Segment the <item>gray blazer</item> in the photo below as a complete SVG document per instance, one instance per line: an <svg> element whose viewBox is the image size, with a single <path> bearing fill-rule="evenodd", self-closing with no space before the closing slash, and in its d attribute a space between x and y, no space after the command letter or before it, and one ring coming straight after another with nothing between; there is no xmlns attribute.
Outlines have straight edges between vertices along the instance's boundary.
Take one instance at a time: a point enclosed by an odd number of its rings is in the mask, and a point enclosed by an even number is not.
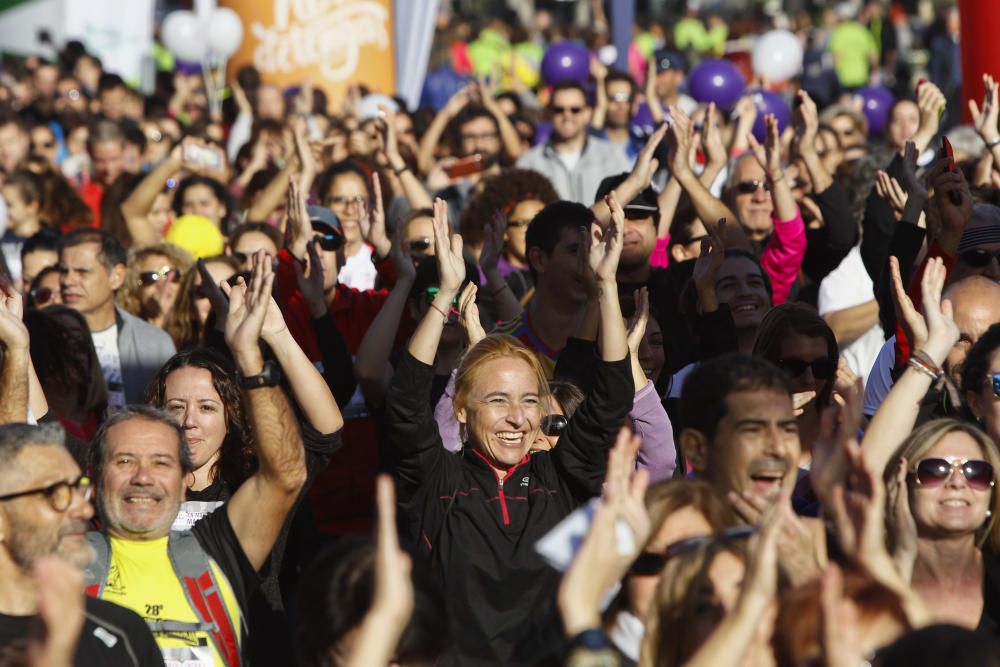
<svg viewBox="0 0 1000 667"><path fill-rule="evenodd" d="M177 352L172 339L164 330L152 325L116 306L116 313L119 351L126 402L130 404L144 402L144 398L146 386L163 364Z"/></svg>

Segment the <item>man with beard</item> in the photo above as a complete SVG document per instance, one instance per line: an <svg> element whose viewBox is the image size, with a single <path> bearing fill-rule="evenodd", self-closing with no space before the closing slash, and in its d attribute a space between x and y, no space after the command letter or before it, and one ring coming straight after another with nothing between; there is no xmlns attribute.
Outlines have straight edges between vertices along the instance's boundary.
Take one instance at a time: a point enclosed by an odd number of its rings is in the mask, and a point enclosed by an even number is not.
<svg viewBox="0 0 1000 667"><path fill-rule="evenodd" d="M34 566L45 556L56 555L81 570L87 567L94 555L85 537L94 511L89 500L91 493L90 483L65 447L65 433L59 425L32 426L25 424L0 425L0 529L3 537L0 553L0 646L18 649L27 647L40 611L38 583L35 576ZM147 665L163 665L163 660L152 636L138 614L112 603L87 597L85 601L85 617L74 655L74 665L143 667Z"/></svg>
<svg viewBox="0 0 1000 667"><path fill-rule="evenodd" d="M549 178L561 198L577 202L592 202L602 179L607 175L629 170L631 166L630 161L621 150L606 140L587 135L592 113L585 92L579 84L571 81L563 81L555 86L550 98L549 111L553 127L552 134L546 143L536 146L518 159L517 164L519 168L536 170Z"/></svg>

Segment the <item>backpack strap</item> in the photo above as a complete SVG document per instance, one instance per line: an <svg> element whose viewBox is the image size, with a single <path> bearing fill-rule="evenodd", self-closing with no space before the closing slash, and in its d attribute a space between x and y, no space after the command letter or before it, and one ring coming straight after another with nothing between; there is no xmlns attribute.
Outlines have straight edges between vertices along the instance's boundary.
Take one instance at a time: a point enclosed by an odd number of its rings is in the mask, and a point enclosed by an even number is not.
<svg viewBox="0 0 1000 667"><path fill-rule="evenodd" d="M221 589L211 566L212 559L204 550L190 531L171 531L168 543L168 554L175 572L180 580L189 605L201 620L202 630L207 631L215 647L229 667L241 667L240 647L233 620L222 598Z"/></svg>
<svg viewBox="0 0 1000 667"><path fill-rule="evenodd" d="M90 531L86 536L88 542L95 552L95 557L90 564L84 571L85 585L85 591L88 596L95 598L100 598L108 578L110 567L110 544L107 536L100 532Z"/></svg>

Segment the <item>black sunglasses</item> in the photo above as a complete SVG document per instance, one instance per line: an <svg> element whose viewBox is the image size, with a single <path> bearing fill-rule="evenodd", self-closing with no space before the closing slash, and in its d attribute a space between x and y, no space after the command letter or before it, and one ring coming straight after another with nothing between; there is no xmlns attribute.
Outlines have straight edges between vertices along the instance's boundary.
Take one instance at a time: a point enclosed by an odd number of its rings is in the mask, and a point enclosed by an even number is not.
<svg viewBox="0 0 1000 667"><path fill-rule="evenodd" d="M36 307L41 308L48 304L54 298L54 290L48 287L39 287L29 291L29 296Z"/></svg>
<svg viewBox="0 0 1000 667"><path fill-rule="evenodd" d="M566 114L575 115L581 113L585 107L579 106L565 107L559 106L555 106L551 108L554 115Z"/></svg>
<svg viewBox="0 0 1000 667"><path fill-rule="evenodd" d="M315 239L319 244L320 248L325 251L331 252L338 251L343 246L344 240L341 235L335 233L332 233L321 236L316 235Z"/></svg>
<svg viewBox="0 0 1000 667"><path fill-rule="evenodd" d="M726 543L734 541L747 539L757 531L757 526L744 525L727 529L715 535L700 536L688 538L671 544L664 553L644 552L634 561L630 568L630 574L641 576L652 576L659 575L670 558L697 550L714 543Z"/></svg>
<svg viewBox="0 0 1000 667"><path fill-rule="evenodd" d="M420 239L415 239L408 242L408 246L411 253L426 252L431 247L432 243L431 239L427 238Z"/></svg>
<svg viewBox="0 0 1000 667"><path fill-rule="evenodd" d="M558 414L551 414L543 417L540 424L540 428L544 434L549 437L559 437L568 425L568 417Z"/></svg>
<svg viewBox="0 0 1000 667"><path fill-rule="evenodd" d="M960 469L971 489L979 491L986 491L994 485L994 470L991 464L985 460L969 459L926 458L918 462L911 474L919 486L934 487L942 485L949 479L956 468Z"/></svg>
<svg viewBox="0 0 1000 667"><path fill-rule="evenodd" d="M762 186L766 192L770 192L771 188L770 184L766 181L750 180L738 182L735 186L739 193L744 194L751 194L757 191Z"/></svg>
<svg viewBox="0 0 1000 667"><path fill-rule="evenodd" d="M994 253L981 248L975 248L958 253L958 255L962 262L971 267L978 268L987 267L995 256L1000 263L1000 251Z"/></svg>
<svg viewBox="0 0 1000 667"><path fill-rule="evenodd" d="M828 379L833 376L837 369L837 361L829 358L819 359L809 362L795 358L778 359L777 366L783 370L791 377L796 378L801 376L807 369L811 369L814 378L823 380Z"/></svg>
<svg viewBox="0 0 1000 667"><path fill-rule="evenodd" d="M179 283L181 278L181 273L179 269L165 267L159 271L155 271L141 272L138 277L140 284L144 287L152 286L162 280L168 280L172 283Z"/></svg>

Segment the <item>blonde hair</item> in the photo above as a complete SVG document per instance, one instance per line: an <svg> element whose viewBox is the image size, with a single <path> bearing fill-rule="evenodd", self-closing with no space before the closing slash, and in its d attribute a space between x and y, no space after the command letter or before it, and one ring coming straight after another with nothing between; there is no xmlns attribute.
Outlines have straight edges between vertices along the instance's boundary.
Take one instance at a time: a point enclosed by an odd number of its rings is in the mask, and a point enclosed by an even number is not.
<svg viewBox="0 0 1000 667"><path fill-rule="evenodd" d="M943 418L930 421L915 429L897 449L887 464L883 474L884 481L890 496L897 483L896 478L900 460L905 457L911 470L914 464L947 435L954 432L961 432L971 437L983 452L984 457L992 466L996 475L1000 468L1000 451L994 441L984 431L970 423L950 418ZM976 546L994 551L1000 549L1000 526L997 522L997 518L1000 513L1000 496L994 487L990 490L991 496L989 507L992 513L976 531Z"/></svg>
<svg viewBox="0 0 1000 667"><path fill-rule="evenodd" d="M514 337L506 334L489 334L466 352L456 372L453 402L453 409L457 418L459 411L469 408L469 395L471 388L482 375L484 364L497 359L506 358L520 359L528 364L538 383L543 412L548 411L551 403L551 397L546 376L537 355Z"/></svg>
<svg viewBox="0 0 1000 667"><path fill-rule="evenodd" d="M151 256L165 256L174 267L180 270L182 279L193 267L193 260L189 253L176 245L168 243L159 244L132 251L129 254L124 282L117 295L118 305L131 314L144 319L148 314L143 311L143 305L141 297L141 287L139 276L142 271L142 261Z"/></svg>

